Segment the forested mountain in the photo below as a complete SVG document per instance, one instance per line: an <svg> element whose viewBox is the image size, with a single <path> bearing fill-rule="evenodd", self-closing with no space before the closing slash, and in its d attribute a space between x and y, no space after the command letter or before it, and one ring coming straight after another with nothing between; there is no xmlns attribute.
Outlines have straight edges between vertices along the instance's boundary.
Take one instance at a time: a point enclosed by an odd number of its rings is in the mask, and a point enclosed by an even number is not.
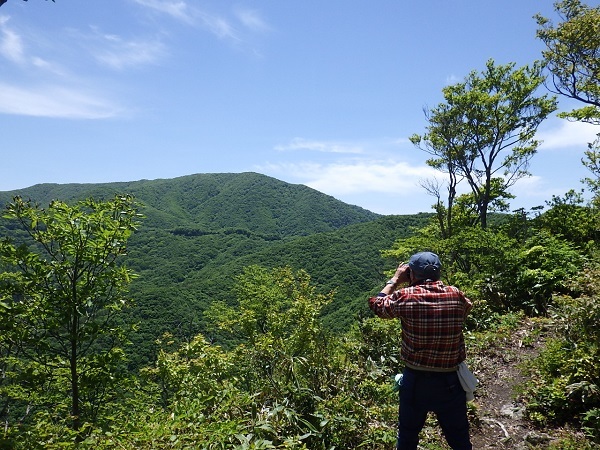
<svg viewBox="0 0 600 450"><path fill-rule="evenodd" d="M91 197L98 199L109 198L117 194L133 194L144 206L141 211L145 216L141 226L129 242L129 255L125 263L139 275L131 285L131 293L136 305L127 320L139 323L139 330L133 337L132 366L138 367L152 358L155 340L166 331L185 341L205 329L203 312L212 301L234 299L234 280L244 267L255 264L267 267L286 266L306 270L323 293L336 290L335 300L325 311L328 325L337 331L347 329L365 307L364 299L382 280L384 270L392 266L380 256L381 249L389 248L396 238L408 236L412 227L424 226L430 214L406 216L381 216L358 207L349 205L303 185L293 185L256 173L236 174L199 174L168 180L146 180L123 183L93 184L43 184L20 190L0 193L0 201L4 207L15 194L45 206L53 199L71 201ZM3 219L0 224L1 233L18 236Z"/></svg>
<svg viewBox="0 0 600 450"><path fill-rule="evenodd" d="M376 214L356 206L351 206L303 185L293 185L257 173L198 174L171 179L145 180L130 182L91 184L41 184L15 191L0 192L0 203L4 205L16 194L44 205L55 199L66 201L90 197L101 199L124 193L133 195L146 206L143 211L146 217L143 225L147 228L181 228L180 233L194 233L215 231L227 228L239 228L264 235L280 237L311 234L316 232L329 231L354 223L369 221L375 218Z"/></svg>

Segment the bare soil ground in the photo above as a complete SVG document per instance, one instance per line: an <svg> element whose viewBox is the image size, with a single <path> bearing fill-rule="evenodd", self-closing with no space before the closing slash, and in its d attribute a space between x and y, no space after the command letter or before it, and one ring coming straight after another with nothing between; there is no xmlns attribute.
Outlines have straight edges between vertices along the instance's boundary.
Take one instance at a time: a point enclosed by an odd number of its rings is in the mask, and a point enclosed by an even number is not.
<svg viewBox="0 0 600 450"><path fill-rule="evenodd" d="M523 371L523 363L537 356L544 339L531 321L526 320L518 329L481 350L474 359L470 361L471 370L475 373L480 382L474 403L476 411L472 427L472 441L475 449L525 449L550 443L550 436L543 431L535 429L524 417L525 405L520 401L515 388L527 381ZM539 337L532 338L533 334Z"/></svg>
<svg viewBox="0 0 600 450"><path fill-rule="evenodd" d="M470 405L471 438L474 450L524 450L557 448L556 443L567 435L575 435L579 433L575 430L553 429L538 429L525 416L525 404L519 396L517 388L528 380L524 370L524 364L537 356L548 334L543 325L526 318L515 330L502 334L490 342L474 344L478 349L470 354L468 360L469 367L479 380L479 385L475 394L475 399ZM424 430L427 437L419 449L448 449L439 429L432 416Z"/></svg>
<svg viewBox="0 0 600 450"><path fill-rule="evenodd" d="M561 429L539 429L526 419L525 406L517 388L528 381L524 365L538 355L546 340L553 332L542 322L537 322L526 318L517 328L478 352L469 362L472 370L480 381L474 404L476 410L472 422L472 438L473 448L477 450L496 449L509 449L513 450L563 448L557 443L567 436L582 436L577 430Z"/></svg>

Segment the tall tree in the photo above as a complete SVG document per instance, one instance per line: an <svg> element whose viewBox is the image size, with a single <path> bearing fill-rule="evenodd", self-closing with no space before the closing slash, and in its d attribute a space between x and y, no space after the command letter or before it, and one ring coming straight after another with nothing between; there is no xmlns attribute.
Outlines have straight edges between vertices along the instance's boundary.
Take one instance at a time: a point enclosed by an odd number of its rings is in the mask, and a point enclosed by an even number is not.
<svg viewBox="0 0 600 450"><path fill-rule="evenodd" d="M121 347L124 329L116 321L119 311L129 303L124 292L133 275L120 261L126 253L126 242L139 223L138 205L130 196L118 196L110 201L83 200L72 206L60 201L53 201L46 210L16 196L6 207L5 217L16 221L26 232L28 240L20 245L4 240L0 246L0 253L5 271L2 279L12 281L0 283L1 294L7 314L2 316L2 329L13 330L6 323L18 324L18 333L13 341L18 345L20 359L31 363L30 367L46 374L46 379L65 380L70 385L55 387L62 392L69 392L71 425L77 431L85 421L94 419L100 405L110 394L111 383L123 357Z"/></svg>
<svg viewBox="0 0 600 450"><path fill-rule="evenodd" d="M600 124L600 6L592 8L585 5L579 0L565 0L554 4L556 10L563 21L556 26L548 19L540 15L535 15L539 28L536 35L546 44L546 49L542 53L545 65L551 74L553 84L548 88L554 92L582 102L586 106L561 115L568 118Z"/></svg>
<svg viewBox="0 0 600 450"><path fill-rule="evenodd" d="M582 181L587 184L594 196L594 204L596 207L600 207L600 134L598 134L598 138L593 142L588 144L588 150L585 151L585 156L582 160L583 165L591 172L592 176L584 178Z"/></svg>
<svg viewBox="0 0 600 450"><path fill-rule="evenodd" d="M453 230L453 217L454 205L457 193L457 187L462 178L455 157L441 157L444 153L448 155L461 152L460 136L453 135L457 118L456 113L449 105L440 105L437 109L435 117L426 110L425 114L430 124L436 123L437 134L431 134L421 148L422 136L414 135L410 138L412 142L434 157L427 161L428 165L447 174L447 201L445 206L441 193L443 185L437 180L427 180L422 183L427 192L437 198L434 206L442 237L451 237Z"/></svg>
<svg viewBox="0 0 600 450"><path fill-rule="evenodd" d="M492 207L504 208L508 205L503 200L511 197L507 190L518 180L529 175L528 165L539 144L534 138L538 126L557 106L556 98L548 95L535 96L544 79L540 63L515 69L515 64L497 65L489 59L483 72L472 71L462 82L443 88L445 102L425 112L429 124L424 135L412 135L411 142L434 157L426 162L434 168L447 172L450 176L450 194L454 195L458 179L465 179L471 190L480 226L486 229L488 212Z"/></svg>
<svg viewBox="0 0 600 450"><path fill-rule="evenodd" d="M539 28L536 35L546 44L546 49L542 52L545 64L552 77L553 84L549 89L556 93L582 102L585 106L559 115L565 118L600 125L600 6L590 7L577 0L566 0L554 3L555 9L563 21L555 26L550 20L540 15L535 15ZM594 177L583 179L594 193L597 203L600 196L600 133L597 139L589 145L582 162L590 171Z"/></svg>

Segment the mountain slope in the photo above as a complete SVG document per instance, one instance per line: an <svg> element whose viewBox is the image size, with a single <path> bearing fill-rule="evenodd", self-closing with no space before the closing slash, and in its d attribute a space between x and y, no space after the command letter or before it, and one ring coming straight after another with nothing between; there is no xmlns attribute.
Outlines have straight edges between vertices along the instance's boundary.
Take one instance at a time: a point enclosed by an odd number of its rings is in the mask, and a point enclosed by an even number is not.
<svg viewBox="0 0 600 450"><path fill-rule="evenodd" d="M142 225L129 241L129 254L125 263L140 275L132 284L130 294L137 304L125 320L139 322L139 331L132 339L136 351L132 356L132 366L138 367L152 359L155 340L167 331L181 340L206 330L204 311L216 298L234 302L236 286L232 282L245 266L256 264L268 267L287 266L307 271L321 292L336 291L335 301L327 310L328 321L333 329L342 330L348 327L365 307L364 298L383 280L383 272L395 263L381 259L380 250L391 246L395 239L410 234L412 226L422 226L431 215L425 214L410 216L381 216L357 207L346 204L305 186L288 184L256 173L239 174L201 174L167 180L140 181L127 183L68 185L39 185L18 191L0 193L0 201L5 204L14 195L30 198L45 207L52 199L71 201L88 197L109 198L117 194L132 194L145 205ZM4 219L0 219L0 233L20 236Z"/></svg>
<svg viewBox="0 0 600 450"><path fill-rule="evenodd" d="M171 179L145 180L131 182L88 184L42 184L23 189L0 193L0 204L5 205L15 195L30 198L44 206L54 199L69 201L90 197L100 199L109 198L117 194L132 194L145 205L143 212L146 216L144 223L145 228L172 228L179 227L195 230L215 231L225 228L236 228L276 237L302 235L333 230L350 224L372 220L379 215L359 207L350 205L303 185L294 185L256 173L224 174L198 174Z"/></svg>

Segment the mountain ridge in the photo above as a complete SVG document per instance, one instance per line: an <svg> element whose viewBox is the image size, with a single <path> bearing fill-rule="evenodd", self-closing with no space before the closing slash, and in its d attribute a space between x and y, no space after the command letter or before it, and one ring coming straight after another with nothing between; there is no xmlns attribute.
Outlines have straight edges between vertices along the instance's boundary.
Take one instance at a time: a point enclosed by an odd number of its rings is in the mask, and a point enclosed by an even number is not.
<svg viewBox="0 0 600 450"><path fill-rule="evenodd" d="M68 202L92 197L99 200L130 193L145 206L140 210L145 216L139 229L130 239L125 263L139 275L131 284L130 295L135 301L135 306L125 319L139 324L139 330L132 340L137 353L132 356L132 366L138 367L153 359L155 341L166 331L182 341L207 330L203 311L216 299L234 302L236 297L234 280L245 266L256 264L267 267L286 266L307 271L320 292L336 291L334 301L327 309L328 324L335 330L346 330L365 308L364 299L394 263L381 258L381 249L390 248L396 239L410 234L413 227L423 226L431 215L383 216L343 202L303 185L295 185L252 172L238 174L199 174L176 178L130 182L75 184L42 184L14 191L0 192L0 201L4 206L15 194L30 199L43 207L54 198ZM18 236L16 229L0 218L0 234Z"/></svg>
<svg viewBox="0 0 600 450"><path fill-rule="evenodd" d="M143 212L150 227L160 220L162 229L166 225L172 227L190 226L213 231L229 227L236 228L245 228L250 231L278 235L282 237L316 232L329 231L352 223L372 220L379 215L358 206L350 205L304 185L287 183L255 172L195 174L169 179L143 180L124 182L98 183L74 183L64 184L44 183L21 189L0 192L0 203L5 204L16 194L44 205L55 199L71 201L85 197L104 199L119 194L132 194L145 205ZM291 206L296 214L290 214Z"/></svg>

